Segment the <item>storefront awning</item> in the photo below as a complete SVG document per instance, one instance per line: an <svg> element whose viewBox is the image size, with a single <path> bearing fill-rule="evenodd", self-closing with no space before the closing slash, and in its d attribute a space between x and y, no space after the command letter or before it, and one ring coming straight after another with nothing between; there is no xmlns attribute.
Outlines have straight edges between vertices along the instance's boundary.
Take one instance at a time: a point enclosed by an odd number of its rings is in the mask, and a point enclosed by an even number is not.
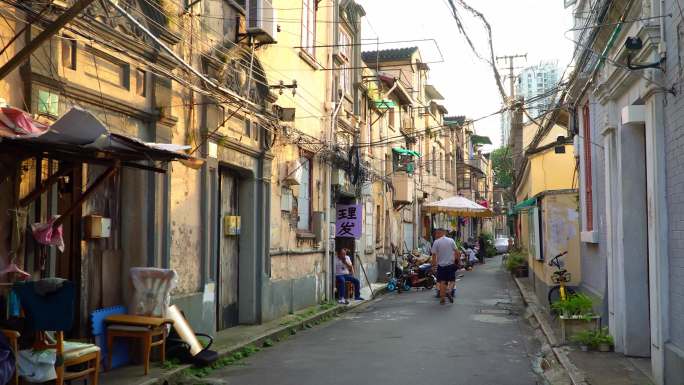
<svg viewBox="0 0 684 385"><path fill-rule="evenodd" d="M418 152L412 150L401 148L395 147L391 150L401 155L410 155L418 157L421 157L421 154Z"/></svg>
<svg viewBox="0 0 684 385"><path fill-rule="evenodd" d="M519 211L523 210L536 206L537 200L537 199L533 197L522 201L517 204L513 207L513 213L517 213Z"/></svg>
<svg viewBox="0 0 684 385"><path fill-rule="evenodd" d="M467 217L492 217L493 213L491 210L468 199L462 196L455 196L453 197L430 203L423 206L423 211L430 213L444 213L456 216Z"/></svg>

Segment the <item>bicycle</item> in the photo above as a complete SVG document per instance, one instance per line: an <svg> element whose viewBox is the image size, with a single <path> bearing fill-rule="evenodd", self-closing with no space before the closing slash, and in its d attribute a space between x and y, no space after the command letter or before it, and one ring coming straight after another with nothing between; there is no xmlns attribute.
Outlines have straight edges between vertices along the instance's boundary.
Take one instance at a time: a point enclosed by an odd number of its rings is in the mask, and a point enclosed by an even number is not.
<svg viewBox="0 0 684 385"><path fill-rule="evenodd" d="M551 279L556 285L550 288L548 294L548 298L549 306L552 308L553 303L560 301L566 301L568 297L575 294L575 290L565 284L571 281L571 274L565 269L563 267L560 257L564 256L569 252L565 251L552 258L549 262L549 266L555 266L557 270L552 275Z"/></svg>

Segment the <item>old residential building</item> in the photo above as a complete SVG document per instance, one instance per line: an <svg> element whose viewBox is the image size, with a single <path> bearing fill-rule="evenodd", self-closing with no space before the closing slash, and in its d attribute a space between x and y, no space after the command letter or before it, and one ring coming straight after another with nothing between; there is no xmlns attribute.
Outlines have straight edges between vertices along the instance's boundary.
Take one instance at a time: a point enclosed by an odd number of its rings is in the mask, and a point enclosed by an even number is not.
<svg viewBox="0 0 684 385"><path fill-rule="evenodd" d="M578 162L583 289L599 298L601 314L607 322L617 351L629 356L650 357L653 380L657 384L679 384L684 376L684 321L681 275L683 219L681 158L682 102L679 83L681 68L681 27L683 22L680 5L673 0L645 1L577 1L574 6L575 14L592 10L590 20L576 17L574 25L590 27L577 29L575 39L595 52L603 52L601 59L582 50L575 58L577 75L570 78L570 88L564 101L569 105L576 123L571 131L578 148Z"/></svg>
<svg viewBox="0 0 684 385"><path fill-rule="evenodd" d="M541 128L532 121L523 126L522 133L512 132L522 136L522 143L525 150L521 168L517 173L513 187L518 204L513 208L516 215L515 234L519 246L528 252L528 262L530 274L530 284L542 304L548 307L547 296L549 288L555 285L551 278L555 268L547 264L549 260L560 253L568 252L564 259L566 269L570 272L572 279L571 285L577 285L582 282L579 242L579 222L577 207L576 175L574 171L575 160L572 141L566 139L559 143L557 137L565 137L567 128L559 123L555 125L545 134L539 134Z"/></svg>
<svg viewBox="0 0 684 385"><path fill-rule="evenodd" d="M171 298L185 313L194 330L214 334L240 324L260 324L334 298L334 252L347 247L363 286L383 280L393 256L416 249L420 238L430 239L435 225L459 229L464 225L453 218L423 214L421 205L467 191L468 198L491 204L493 183L487 157L479 152L471 121L448 119L438 85L429 84L429 68L416 47L361 53L361 21L366 11L353 0L335 0L324 6L317 0L131 1L95 1L0 81L0 96L10 107L28 112L35 123L59 128L66 116L89 124L66 121L76 132L48 143L5 131L0 140L0 210L14 214L0 217L2 266L14 262L36 277L63 277L80 287L77 303L77 323L71 335L87 336L89 319L95 310L128 304L130 267L174 269L179 276ZM11 57L76 2L67 0L43 7L31 2L0 5L2 36L18 36L5 52ZM26 230L32 223L49 223L54 220L63 227L64 250L37 242ZM335 220L359 216L360 235L342 234ZM111 223L110 231L93 237L91 223ZM470 236L483 226L470 226ZM352 205L346 214L337 208Z"/></svg>

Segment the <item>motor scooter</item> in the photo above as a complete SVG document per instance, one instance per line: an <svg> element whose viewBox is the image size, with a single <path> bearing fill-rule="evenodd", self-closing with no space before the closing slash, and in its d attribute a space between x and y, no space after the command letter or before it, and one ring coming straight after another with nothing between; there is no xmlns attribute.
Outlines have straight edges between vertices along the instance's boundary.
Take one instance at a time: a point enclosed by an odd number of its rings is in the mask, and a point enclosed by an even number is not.
<svg viewBox="0 0 684 385"><path fill-rule="evenodd" d="M400 294L403 291L409 291L412 287L430 289L434 287L437 281L435 276L432 271L432 267L431 263L427 263L417 264L415 257L409 256L407 259L409 263L407 267L403 270L403 274L399 278L397 282L397 289Z"/></svg>

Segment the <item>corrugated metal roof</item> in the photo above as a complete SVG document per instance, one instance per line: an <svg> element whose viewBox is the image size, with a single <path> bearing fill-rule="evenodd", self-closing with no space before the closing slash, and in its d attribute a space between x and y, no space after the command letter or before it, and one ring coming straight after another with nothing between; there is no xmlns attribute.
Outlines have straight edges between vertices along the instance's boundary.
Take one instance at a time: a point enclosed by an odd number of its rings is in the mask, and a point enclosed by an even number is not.
<svg viewBox="0 0 684 385"><path fill-rule="evenodd" d="M368 51L362 53L362 58L364 62L368 65L372 67L372 64L376 62L381 62L396 61L401 60L410 59L414 53L418 50L418 47L405 47L407 48L388 49L377 51Z"/></svg>

